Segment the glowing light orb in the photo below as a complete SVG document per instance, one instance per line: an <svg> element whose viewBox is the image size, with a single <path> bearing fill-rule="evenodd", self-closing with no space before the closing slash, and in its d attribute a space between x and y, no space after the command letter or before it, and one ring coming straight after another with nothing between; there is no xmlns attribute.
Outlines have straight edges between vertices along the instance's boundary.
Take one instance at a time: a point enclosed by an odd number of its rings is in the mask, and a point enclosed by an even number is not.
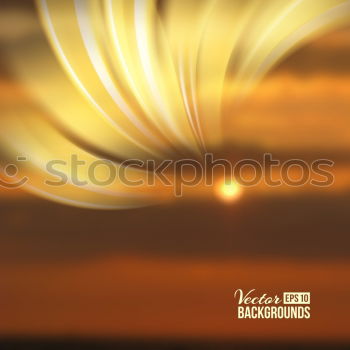
<svg viewBox="0 0 350 350"><path fill-rule="evenodd" d="M239 199L243 193L243 191L240 185L233 181L229 182L226 181L222 182L218 189L218 196L223 200L227 202L231 202L235 201Z"/></svg>

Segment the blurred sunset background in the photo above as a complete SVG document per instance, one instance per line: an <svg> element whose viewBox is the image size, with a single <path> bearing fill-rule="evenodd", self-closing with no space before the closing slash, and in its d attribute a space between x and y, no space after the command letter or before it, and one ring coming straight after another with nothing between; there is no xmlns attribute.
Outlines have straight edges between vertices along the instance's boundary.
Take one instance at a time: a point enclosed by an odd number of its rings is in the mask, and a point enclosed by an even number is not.
<svg viewBox="0 0 350 350"><path fill-rule="evenodd" d="M53 203L19 190L0 189L0 343L11 344L32 339L85 339L122 341L139 342L135 347L141 349L150 342L159 342L172 349L193 349L199 343L198 348L220 349L220 344L250 344L278 346L297 344L316 347L345 348L350 344L350 249L350 27L343 27L318 38L300 48L281 63L259 84L246 102L235 111L234 116L223 121L230 140L221 153L229 158L258 158L268 152L278 159L303 159L307 161L324 158L334 161L335 184L327 188L257 188L244 190L236 201L228 203L217 196L184 199L148 208L114 211L87 210ZM233 291L239 288L272 294L288 291L311 291L311 320L237 320ZM32 1L2 0L0 4L0 50L30 42L38 35L38 18ZM18 80L0 51L0 112L20 106L23 110L37 108L31 96Z"/></svg>

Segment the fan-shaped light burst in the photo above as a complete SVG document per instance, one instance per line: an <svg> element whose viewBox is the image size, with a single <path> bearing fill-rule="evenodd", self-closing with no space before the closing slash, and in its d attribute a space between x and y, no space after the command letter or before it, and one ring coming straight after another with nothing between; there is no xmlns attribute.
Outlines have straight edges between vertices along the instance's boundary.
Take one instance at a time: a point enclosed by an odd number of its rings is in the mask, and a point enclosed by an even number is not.
<svg viewBox="0 0 350 350"><path fill-rule="evenodd" d="M33 176L27 188L48 198L69 204L97 208L119 208L149 204L170 197L170 191L161 185L131 187L120 181L102 187L90 182L88 167L94 162L103 158L113 161L118 169L123 159L158 160L180 158L184 156L200 159L206 150L217 149L226 141L224 118L233 117L238 103L273 66L307 39L340 25L350 18L350 1L340 0L200 0L38 0L37 4L47 41L38 37L29 44L11 49L11 61L20 76L32 90L43 108L5 110L1 128L2 140L10 155L26 154L29 160L24 170ZM81 181L89 181L87 186L78 186L71 178L72 169L68 166L60 170L67 175L68 183L61 187L45 185L44 180L53 176L47 172L46 164L53 158L69 162L73 153L86 162L76 170ZM146 178L147 174L143 169L128 167L125 171L129 178ZM108 176L110 169L99 167L101 178Z"/></svg>

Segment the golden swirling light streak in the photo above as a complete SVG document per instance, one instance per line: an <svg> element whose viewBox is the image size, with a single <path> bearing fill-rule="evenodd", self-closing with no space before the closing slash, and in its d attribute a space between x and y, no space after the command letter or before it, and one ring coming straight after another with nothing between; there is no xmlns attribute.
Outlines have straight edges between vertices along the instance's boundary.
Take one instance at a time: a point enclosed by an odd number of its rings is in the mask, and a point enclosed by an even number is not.
<svg viewBox="0 0 350 350"><path fill-rule="evenodd" d="M142 109L150 120L155 121L152 117L153 114L141 93L138 86L136 77L134 77L130 69L123 49L122 48L122 43L123 39L120 35L120 30L117 30L114 13L118 12L119 10L114 8L117 4L113 0L105 2L105 12L104 14L106 19L107 31L111 38L110 43L112 48L114 48L114 52L111 52L112 59L114 59L119 63L120 69L118 73L127 83L135 99L140 105ZM116 71L119 67L115 67ZM154 123L155 126L160 127Z"/></svg>
<svg viewBox="0 0 350 350"><path fill-rule="evenodd" d="M20 149L29 161L21 165L17 180L27 176L30 180L26 185L26 189L32 193L58 202L76 206L97 209L116 209L137 207L159 202L162 198L161 191L156 199L154 194L147 192L147 188L128 187L118 183L113 183L107 186L100 186L93 182L88 172L88 166L101 159L86 152L68 141L45 120L37 121L36 114L30 115L27 110L25 115L19 110L12 116L10 126L5 122L5 128L0 130L1 139L9 146L14 154L19 154ZM59 170L67 176L68 182L63 186L44 185L44 181L58 182L57 177L47 174L46 164L55 159L65 162L65 166L55 166L55 170ZM141 179L146 182L145 172L134 168L129 168L125 171L127 178L131 181L137 181ZM95 169L95 177L99 179L107 179L110 173L106 167L100 167ZM80 161L85 161L85 166L80 166L78 171L74 171L70 159L71 155L78 155ZM83 186L76 186L69 176L75 172L79 181L87 183ZM15 129L18 140L14 141L11 137ZM40 138L42 132L46 136Z"/></svg>
<svg viewBox="0 0 350 350"><path fill-rule="evenodd" d="M154 34L147 33L152 29L152 19L155 14L154 3L152 2L135 0L135 16L134 21L137 46L139 58L143 69L147 84L151 92L152 102L160 113L162 117L166 122L169 128L175 135L178 141L179 141L189 147L188 141L182 133L173 116L166 103L167 100L164 99L159 89L160 87L156 79L161 74L158 70L158 66L159 62L154 61L153 49L150 48L154 45L154 42L149 40Z"/></svg>
<svg viewBox="0 0 350 350"><path fill-rule="evenodd" d="M296 30L287 37L278 45L277 45L260 65L256 73L256 74L261 76L267 72L274 65L292 48L298 45L303 41L305 37L319 35L333 28L335 23L341 18L349 20L350 16L350 0L340 4L335 7L330 9L325 12L320 14L316 17L303 25Z"/></svg>
<svg viewBox="0 0 350 350"><path fill-rule="evenodd" d="M115 50L110 53L112 57L117 63L115 69L118 75L122 77L122 79L126 81L129 88L134 98L139 104L144 113L146 114L148 119L152 121L154 126L160 131L162 125L158 125L157 120L154 116L154 113L150 107L146 100L146 96L143 91L140 91L141 85L134 73L135 73L135 69L129 69L130 64L127 63L130 59L127 54L127 50L125 48L127 36L124 32L120 25L117 28L117 23L122 23L123 18L116 18L116 14L123 13L120 2L106 1L105 6L105 15L107 26L107 32L111 38L110 42L111 46Z"/></svg>
<svg viewBox="0 0 350 350"><path fill-rule="evenodd" d="M350 17L350 0L344 0L243 0L59 0L36 0L44 31L29 44L9 49L9 61L25 84L36 96L41 108L19 106L2 112L1 140L9 157L24 153L31 161L23 168L35 177L27 188L50 199L72 205L96 208L119 208L146 205L170 198L168 189L159 184L153 187L131 188L117 182L103 189L89 182L85 187L76 186L70 180L65 187L54 188L44 185L44 180L52 177L44 167L51 159L61 159L68 162L71 154L75 154L87 163L77 172L83 180L88 180L88 166L104 157L115 161L116 166L121 167L117 160L130 159L176 159L184 156L200 158L206 150L217 149L225 143L228 132L224 122L236 113L238 103L270 69L304 42L348 22ZM143 169L129 168L125 171L131 178L146 177L147 173ZM102 167L97 173L103 178L109 175ZM69 179L70 170L69 165L65 171Z"/></svg>
<svg viewBox="0 0 350 350"><path fill-rule="evenodd" d="M103 85L118 107L139 130L151 140L155 138L150 132L140 121L130 108L119 92L114 83L112 78L109 73L106 63L102 57L95 37L92 30L92 22L91 24L88 8L88 3L84 0L75 0L75 2L77 17L80 30L83 41L91 62Z"/></svg>
<svg viewBox="0 0 350 350"><path fill-rule="evenodd" d="M48 31L49 37L56 52L58 57L67 71L69 75L88 100L114 128L124 136L136 145L150 153L154 153L140 143L134 138L130 136L128 132L123 129L100 105L89 92L89 91L85 86L72 66L57 36L50 14L47 2L43 0L40 3L46 26ZM89 41L90 36L83 33L89 30L89 24L86 25L85 21L80 20L79 25L82 27L84 23L84 30L81 30L82 36L85 40L84 44L90 56L91 61L97 73L100 77L102 82L106 82L104 85L123 114L124 113L135 125L137 120L128 107L115 88L109 78L108 73L104 68L103 60L100 58L98 47L93 45L90 47L91 40ZM85 13L85 16L78 16L78 19L84 17L88 19L89 18Z"/></svg>
<svg viewBox="0 0 350 350"><path fill-rule="evenodd" d="M272 68L288 54L293 50L302 45L307 39L309 40L326 32L334 28L335 26L349 21L350 15L350 1L336 1L337 4L332 8L328 8L330 1L325 1L324 3L320 2L320 7L317 12L315 12L313 16L308 16L304 24L301 20L297 25L290 28L287 35L286 35L271 48L266 56L256 67L255 69L248 68L249 74L245 73L245 74L239 72L239 74L245 75L245 79L250 83L256 83ZM295 6L291 6L282 18L285 19L287 14L292 14L291 11L296 10L300 6L300 12L307 13L306 1L299 0L295 2ZM268 39L268 35L265 33L262 39L259 40L259 44L255 47L254 51ZM276 26L282 22L279 18L270 29L267 33L272 33ZM245 69L241 66L241 72Z"/></svg>

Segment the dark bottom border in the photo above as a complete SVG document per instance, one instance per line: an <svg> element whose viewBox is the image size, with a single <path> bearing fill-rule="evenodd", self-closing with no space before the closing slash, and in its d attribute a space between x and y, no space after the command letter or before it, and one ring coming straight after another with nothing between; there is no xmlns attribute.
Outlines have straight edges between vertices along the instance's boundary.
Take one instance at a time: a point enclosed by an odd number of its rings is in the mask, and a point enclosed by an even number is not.
<svg viewBox="0 0 350 350"><path fill-rule="evenodd" d="M94 350L113 350L117 349L128 350L232 350L275 350L279 349L294 350L307 349L314 350L346 350L350 349L350 343L300 342L283 342L279 341L273 342L249 342L239 341L223 342L205 341L165 340L160 341L142 340L124 340L118 339L114 340L78 339L49 339L15 338L10 339L0 338L0 349L3 350L62 350L75 350L79 349Z"/></svg>

